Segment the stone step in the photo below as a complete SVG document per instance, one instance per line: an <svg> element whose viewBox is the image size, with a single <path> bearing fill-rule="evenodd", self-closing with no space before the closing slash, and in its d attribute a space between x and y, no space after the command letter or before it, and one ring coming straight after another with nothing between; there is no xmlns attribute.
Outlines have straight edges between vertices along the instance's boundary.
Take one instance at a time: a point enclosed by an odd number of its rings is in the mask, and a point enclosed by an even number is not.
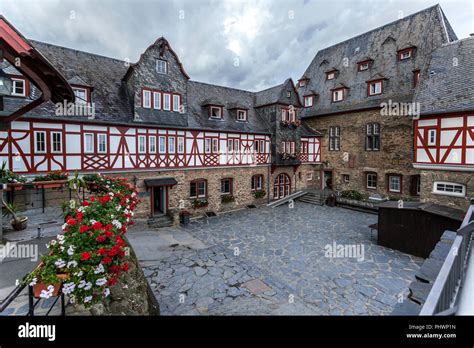
<svg viewBox="0 0 474 348"><path fill-rule="evenodd" d="M156 216L149 219L148 219L147 223L149 227L156 228L169 227L173 225L173 221L170 216L164 215L160 215L162 216Z"/></svg>
<svg viewBox="0 0 474 348"><path fill-rule="evenodd" d="M425 261L419 270L415 275L416 279L426 283L433 283L436 278L437 277L442 266L444 262L441 260L434 259L430 258L431 259L426 259Z"/></svg>

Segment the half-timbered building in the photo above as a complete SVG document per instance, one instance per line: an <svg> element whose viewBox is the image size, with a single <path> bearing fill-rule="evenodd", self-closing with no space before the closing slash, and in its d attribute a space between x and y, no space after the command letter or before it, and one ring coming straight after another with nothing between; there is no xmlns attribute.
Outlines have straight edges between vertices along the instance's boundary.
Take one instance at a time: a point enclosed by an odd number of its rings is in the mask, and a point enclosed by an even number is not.
<svg viewBox="0 0 474 348"><path fill-rule="evenodd" d="M434 51L425 74L421 76L421 83L414 100L421 105L421 118L415 121L414 138L414 167L421 170L421 183L419 189L422 201L432 201L442 204L465 208L469 205L469 199L474 197L474 58L474 36L444 45Z"/></svg>
<svg viewBox="0 0 474 348"><path fill-rule="evenodd" d="M14 172L30 176L55 170L84 173L105 173L127 177L138 185L142 199L141 214L150 216L166 214L176 216L180 209L190 209L194 212L229 210L284 197L297 190L316 185L318 168L321 158L319 143L320 134L300 124L300 103L297 91L291 79L278 86L258 93L192 81L186 72L176 53L165 38L159 38L143 52L135 64L37 41L29 41L65 78L75 93L75 104L47 102L33 109L0 132L0 161L5 161ZM21 65L3 59L1 69L13 82L12 94L4 99L2 114L6 115L38 98L40 90L21 73Z"/></svg>

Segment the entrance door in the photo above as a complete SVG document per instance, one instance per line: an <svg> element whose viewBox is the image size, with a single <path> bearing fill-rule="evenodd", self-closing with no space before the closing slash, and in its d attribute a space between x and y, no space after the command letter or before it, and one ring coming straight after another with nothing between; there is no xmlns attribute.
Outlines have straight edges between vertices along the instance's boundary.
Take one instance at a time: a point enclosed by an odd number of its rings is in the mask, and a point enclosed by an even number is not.
<svg viewBox="0 0 474 348"><path fill-rule="evenodd" d="M274 181L274 199L280 199L285 197L290 194L291 190L291 180L290 178L287 174L283 173L277 176Z"/></svg>
<svg viewBox="0 0 474 348"><path fill-rule="evenodd" d="M168 189L164 186L158 186L153 188L153 196L154 202L153 200L154 207L153 211L154 215L166 214L166 189Z"/></svg>
<svg viewBox="0 0 474 348"><path fill-rule="evenodd" d="M324 172L322 186L323 189L327 189L332 190L333 188L333 174L332 170L324 170Z"/></svg>

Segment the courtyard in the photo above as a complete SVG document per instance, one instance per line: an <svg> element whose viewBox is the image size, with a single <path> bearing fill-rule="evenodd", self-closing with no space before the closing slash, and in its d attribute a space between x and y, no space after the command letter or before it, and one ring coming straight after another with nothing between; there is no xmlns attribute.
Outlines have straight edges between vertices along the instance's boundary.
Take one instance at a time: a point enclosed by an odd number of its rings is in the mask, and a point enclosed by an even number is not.
<svg viewBox="0 0 474 348"><path fill-rule="evenodd" d="M188 226L154 230L138 225L129 231L128 237L136 252L152 290L159 303L161 315L389 315L397 302L406 299L409 284L422 263L423 259L377 245L368 226L377 222L377 216L345 209L313 205L296 201L293 208L288 205L271 208L263 206L192 221ZM346 253L330 252L342 248Z"/></svg>

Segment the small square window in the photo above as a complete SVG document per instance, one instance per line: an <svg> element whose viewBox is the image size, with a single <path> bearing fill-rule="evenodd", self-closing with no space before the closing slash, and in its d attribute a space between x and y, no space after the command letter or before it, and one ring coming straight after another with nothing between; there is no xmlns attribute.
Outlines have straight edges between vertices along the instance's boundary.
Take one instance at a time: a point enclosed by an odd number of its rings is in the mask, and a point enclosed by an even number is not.
<svg viewBox="0 0 474 348"><path fill-rule="evenodd" d="M345 183L349 183L350 181L350 175L346 174L343 174L343 182Z"/></svg>
<svg viewBox="0 0 474 348"><path fill-rule="evenodd" d="M377 189L377 174L373 173L367 173L366 176L366 188L371 189Z"/></svg>
<svg viewBox="0 0 474 348"><path fill-rule="evenodd" d="M368 88L369 96L370 96L382 94L382 81L376 81L372 82L369 82L369 90Z"/></svg>
<svg viewBox="0 0 474 348"><path fill-rule="evenodd" d="M220 119L222 116L222 111L221 107L210 106L210 116L211 118L215 118Z"/></svg>
<svg viewBox="0 0 474 348"><path fill-rule="evenodd" d="M246 121L247 119L247 111L245 110L237 110L237 120L242 121Z"/></svg>
<svg viewBox="0 0 474 348"><path fill-rule="evenodd" d="M73 87L73 91L75 96L75 103L78 104L86 104L88 101L88 96L87 98L88 92L87 94L87 89L83 88L79 88Z"/></svg>
<svg viewBox="0 0 474 348"><path fill-rule="evenodd" d="M358 65L359 69L357 70L361 71L364 71L369 69L369 62L363 62L365 63L361 63Z"/></svg>
<svg viewBox="0 0 474 348"><path fill-rule="evenodd" d="M337 89L339 90L334 90L332 93L332 101L335 102L339 102L343 100L344 98L344 90L342 89Z"/></svg>
<svg viewBox="0 0 474 348"><path fill-rule="evenodd" d="M304 105L305 107L309 107L313 106L313 96L305 96L304 99Z"/></svg>
<svg viewBox="0 0 474 348"><path fill-rule="evenodd" d="M15 96L26 97L26 81L22 79L18 79L12 78L12 94L10 95Z"/></svg>
<svg viewBox="0 0 474 348"><path fill-rule="evenodd" d="M335 72L331 72L327 73L327 80L333 80L335 77Z"/></svg>
<svg viewBox="0 0 474 348"><path fill-rule="evenodd" d="M156 69L157 73L163 74L167 74L167 61L161 59L157 59L156 64Z"/></svg>

